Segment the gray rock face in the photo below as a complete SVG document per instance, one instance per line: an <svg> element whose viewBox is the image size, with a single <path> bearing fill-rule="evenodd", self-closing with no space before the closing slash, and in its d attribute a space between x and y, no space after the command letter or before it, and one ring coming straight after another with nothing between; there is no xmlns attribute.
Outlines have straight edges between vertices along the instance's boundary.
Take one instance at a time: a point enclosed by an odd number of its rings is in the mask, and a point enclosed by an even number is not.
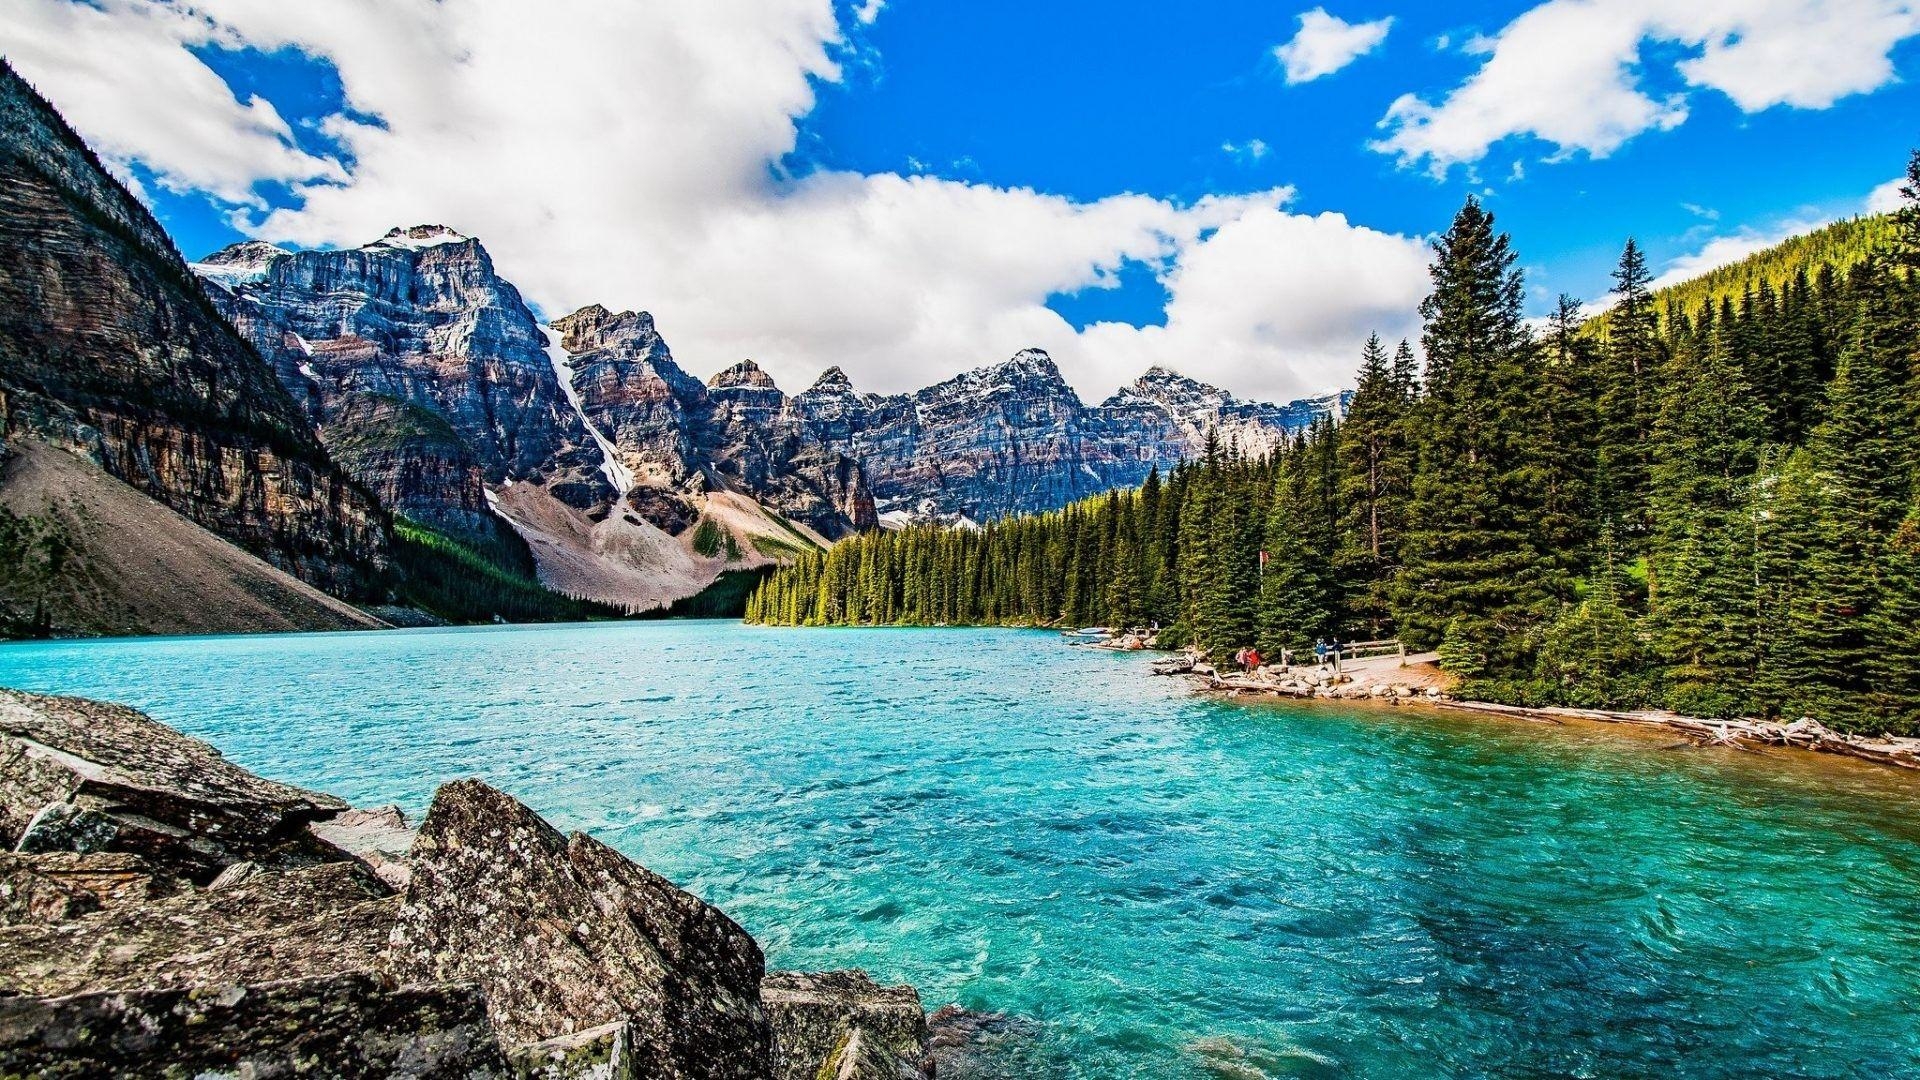
<svg viewBox="0 0 1920 1080"><path fill-rule="evenodd" d="M316 1076L392 1080L484 1080L511 1075L489 1025L479 991L465 986L403 987L364 972L247 986L214 986L84 994L58 998L0 997L0 1075L76 1080L113 1076L147 1076L171 1078Z"/></svg>
<svg viewBox="0 0 1920 1080"><path fill-rule="evenodd" d="M564 837L525 806L475 780L446 785L437 793L412 848L412 876L387 963L398 978L419 982L475 982L485 989L494 1026L512 1043L538 1042L610 1023L626 1022L639 1075L669 1079L766 1077L771 1039L758 996L764 961L755 942L725 915L583 834Z"/></svg>
<svg viewBox="0 0 1920 1080"><path fill-rule="evenodd" d="M695 445L696 428L709 409L705 386L678 366L649 313L626 311L616 314L592 304L550 324L562 335L562 345L571 358L572 382L587 420L612 442L621 461L639 483L678 489L698 477L702 464Z"/></svg>
<svg viewBox="0 0 1920 1080"><path fill-rule="evenodd" d="M0 983L18 992L52 997L85 992L205 985L242 985L341 972L377 970L401 901L358 862L341 862L290 870L262 870L236 884L215 888L182 887L162 898L136 902L112 901L74 917L24 922L0 928Z"/></svg>
<svg viewBox="0 0 1920 1080"><path fill-rule="evenodd" d="M130 709L74 698L47 697L0 689L0 841L32 851L115 851L139 854L155 866L184 877L206 882L231 862L251 860L278 865L298 865L342 857L306 832L307 823L348 809L340 800L259 778L225 761L211 746L179 734Z"/></svg>
<svg viewBox="0 0 1920 1080"><path fill-rule="evenodd" d="M378 600L389 558L388 525L379 507L330 460L303 414L258 355L220 318L151 214L104 171L98 160L47 103L0 62L0 458L13 440L36 440L79 453L136 490L309 584L350 599ZM140 538L115 536L102 541L132 547Z"/></svg>
<svg viewBox="0 0 1920 1080"><path fill-rule="evenodd" d="M838 367L793 401L812 438L862 463L880 511L889 515L983 521L1013 513L1047 510L1117 487L1136 486L1156 467L1164 471L1201 453L1209 430L1250 452L1264 452L1339 404L1339 399L1315 399L1282 406L1242 403L1229 394L1157 367L1099 407L1083 405L1046 352L1031 348L998 365L972 371L910 395L887 397L858 394Z"/></svg>
<svg viewBox="0 0 1920 1080"><path fill-rule="evenodd" d="M822 973L769 972L762 986L762 999L775 1036L774 1080L932 1080L935 1065L928 1053L928 1022L917 992L910 986L881 987L860 970Z"/></svg>
<svg viewBox="0 0 1920 1080"><path fill-rule="evenodd" d="M553 323L571 359L574 385L589 421L611 441L622 464L640 484L668 491L704 491L717 487L742 493L833 538L878 524L859 462L817 441L772 378L748 359L701 383L679 367L648 313L612 313L594 304ZM643 495L629 499L629 505L668 532L679 532L677 517L656 515L658 497Z"/></svg>
<svg viewBox="0 0 1920 1080"><path fill-rule="evenodd" d="M224 249L195 264L215 301L271 362L284 385L309 412L330 448L339 444L356 478L386 496L389 506L435 524L462 527L464 516L489 516L473 482L528 480L548 485L560 498L584 509L612 497L598 471L599 454L559 384L547 351L546 336L514 287L497 274L481 243L439 226L415 226L352 250L289 252L252 242ZM367 416L369 399L412 408L400 433L391 429L392 414Z"/></svg>

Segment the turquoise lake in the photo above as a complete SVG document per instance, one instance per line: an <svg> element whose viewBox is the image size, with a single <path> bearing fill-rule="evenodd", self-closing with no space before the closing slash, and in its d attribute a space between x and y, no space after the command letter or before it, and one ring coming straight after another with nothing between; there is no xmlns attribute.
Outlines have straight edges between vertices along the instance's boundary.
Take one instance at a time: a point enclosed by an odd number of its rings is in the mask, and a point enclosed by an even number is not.
<svg viewBox="0 0 1920 1080"><path fill-rule="evenodd" d="M214 744L249 769L372 805L396 801L417 817L438 782L479 775L562 825L589 831L725 909L759 938L773 967L855 968L919 986L929 1007L949 1002L1028 1017L984 1075L1027 1078L1224 1077L1920 1077L1920 779L1843 761L1675 747L1671 737L1399 710L1247 706L1196 699L1180 681L1148 677L1148 658L1068 648L1053 633L973 630L776 630L695 621L0 645L0 685L121 700Z"/></svg>

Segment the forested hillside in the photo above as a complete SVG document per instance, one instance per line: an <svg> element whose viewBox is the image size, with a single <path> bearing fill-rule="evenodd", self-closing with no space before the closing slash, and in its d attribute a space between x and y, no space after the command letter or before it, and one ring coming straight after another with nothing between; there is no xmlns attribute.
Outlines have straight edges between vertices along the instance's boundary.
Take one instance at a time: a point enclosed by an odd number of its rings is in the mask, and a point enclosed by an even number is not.
<svg viewBox="0 0 1920 1080"><path fill-rule="evenodd" d="M1767 289L1777 292L1787 289L1801 272L1817 279L1823 271L1840 277L1876 251L1884 250L1893 240L1897 228L1894 214L1871 214L1840 220L1806 233L1796 235L1742 259L1681 282L1655 290L1654 299L1659 310L1697 311L1703 304Z"/></svg>
<svg viewBox="0 0 1920 1080"><path fill-rule="evenodd" d="M862 535L773 576L750 600L749 618L772 623L1122 624L1167 626L1162 641L1191 642L1222 657L1241 644L1305 647L1321 636L1400 636L1469 681L1462 693L1517 702L1625 706L1656 704L1699 715L1810 715L1851 730L1920 731L1920 505L1917 500L1920 317L1920 154L1910 164L1906 208L1886 220L1872 249L1843 270L1803 265L1784 280L1685 307L1661 302L1637 244L1626 243L1604 329L1582 319L1580 302L1564 297L1545 332L1529 330L1515 251L1488 211L1470 199L1434 246L1433 293L1422 303L1424 369L1409 346L1367 342L1347 419L1318 425L1269 459L1246 460L1218 449L1139 488L975 530L926 528Z"/></svg>

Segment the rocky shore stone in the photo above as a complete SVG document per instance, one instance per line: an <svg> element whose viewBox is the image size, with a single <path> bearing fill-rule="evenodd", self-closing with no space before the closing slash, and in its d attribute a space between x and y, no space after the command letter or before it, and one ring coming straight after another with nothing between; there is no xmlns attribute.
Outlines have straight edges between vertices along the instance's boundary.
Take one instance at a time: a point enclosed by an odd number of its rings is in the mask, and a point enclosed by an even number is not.
<svg viewBox="0 0 1920 1080"><path fill-rule="evenodd" d="M775 1038L773 1080L929 1080L934 1076L933 1060L928 1055L928 1021L917 992L910 986L880 986L862 971L814 973L772 972L762 982L762 999Z"/></svg>
<svg viewBox="0 0 1920 1080"><path fill-rule="evenodd" d="M564 836L524 805L476 780L441 787L416 835L396 806L364 810L241 771L208 747L124 707L0 691L0 822L17 832L92 850L0 852L0 1077L488 1077L563 1080L924 1080L932 1076L926 1019L912 987L881 987L861 972L765 975L760 947L724 914L586 835Z"/></svg>
<svg viewBox="0 0 1920 1080"><path fill-rule="evenodd" d="M342 862L290 870L262 871L240 883L218 889L185 887L172 895L142 902L103 903L83 911L47 911L43 918L0 927L0 986L15 992L45 996L210 984L246 984L352 971L378 970L401 901L359 863Z"/></svg>
<svg viewBox="0 0 1920 1080"><path fill-rule="evenodd" d="M522 1080L647 1080L647 1074L637 1071L632 1044L632 1026L625 1022L616 1022L516 1048L509 1053L509 1063L516 1077Z"/></svg>
<svg viewBox="0 0 1920 1080"><path fill-rule="evenodd" d="M114 1076L259 1078L305 1076L402 1080L485 1080L511 1075L487 1021L482 995L472 986L406 987L364 972L252 985L218 985L65 996L0 998L0 1076L76 1080Z"/></svg>
<svg viewBox="0 0 1920 1080"><path fill-rule="evenodd" d="M126 852L141 855L154 867L205 883L231 863L250 860L267 865L300 865L340 859L345 855L307 832L306 824L348 809L340 800L260 778L226 761L209 745L182 735L133 710L97 702L0 690L0 841L24 851Z"/></svg>
<svg viewBox="0 0 1920 1080"><path fill-rule="evenodd" d="M565 837L524 805L476 780L442 786L422 823L411 853L412 875L387 962L394 975L413 982L475 982L485 990L494 1027L511 1043L533 1043L615 1022L628 1022L635 1067L647 1077L757 1080L768 1075L771 1039L759 997L765 962L751 937L722 913L582 833Z"/></svg>

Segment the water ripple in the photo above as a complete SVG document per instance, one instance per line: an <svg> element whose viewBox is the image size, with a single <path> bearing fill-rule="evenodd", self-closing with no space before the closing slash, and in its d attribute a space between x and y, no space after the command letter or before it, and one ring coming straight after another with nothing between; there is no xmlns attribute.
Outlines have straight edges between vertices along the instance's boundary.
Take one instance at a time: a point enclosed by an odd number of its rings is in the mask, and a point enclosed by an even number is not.
<svg viewBox="0 0 1920 1080"><path fill-rule="evenodd" d="M861 630L797 632L690 623L0 645L0 684L126 700L218 745L244 766L370 804L395 800L417 814L440 781L477 774L512 791L567 828L586 828L726 908L759 936L774 966L861 968L921 986L929 999L1026 1017L965 1075L986 1078L1544 1077L1887 1077L1920 1075L1920 819L1908 781L1841 762L1789 767L1756 755L1664 750L1672 740L1575 725L1548 731L1497 719L1198 702L1172 681L1145 678L1143 658L1067 648L1043 633Z"/></svg>

